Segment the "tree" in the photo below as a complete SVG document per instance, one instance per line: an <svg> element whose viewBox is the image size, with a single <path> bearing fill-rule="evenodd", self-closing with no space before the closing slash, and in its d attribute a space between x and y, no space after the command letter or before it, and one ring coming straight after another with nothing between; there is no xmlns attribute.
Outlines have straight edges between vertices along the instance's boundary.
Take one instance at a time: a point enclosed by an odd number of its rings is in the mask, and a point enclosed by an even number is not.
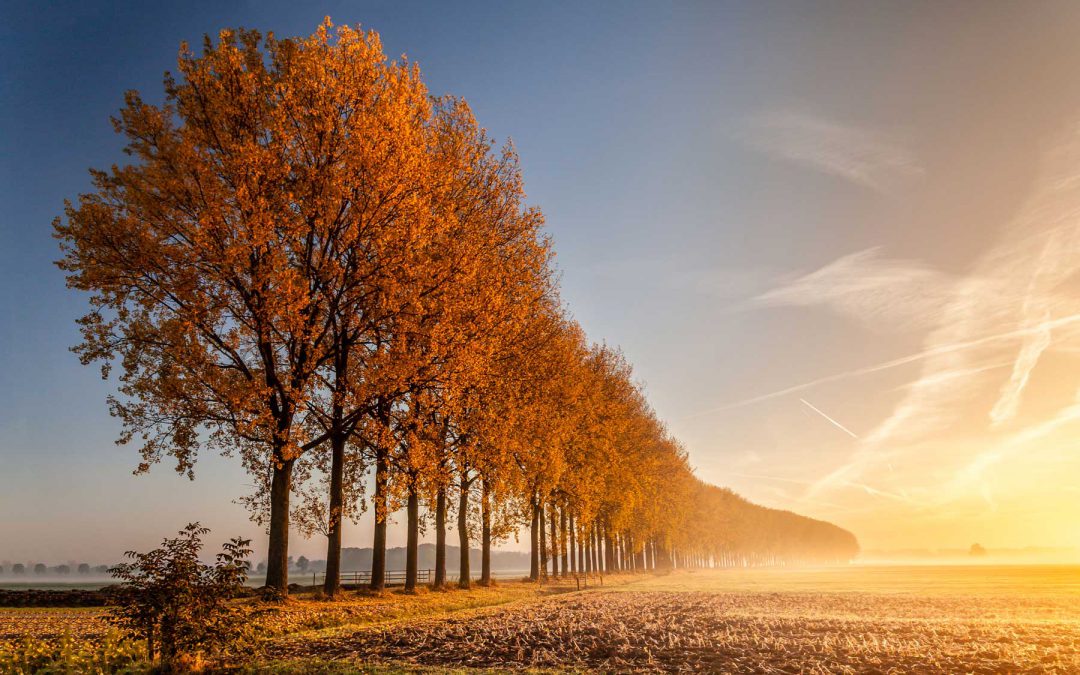
<svg viewBox="0 0 1080 675"><path fill-rule="evenodd" d="M109 570L122 583L116 595L108 620L139 640L146 640L148 661L154 662L159 655L166 668L173 668L184 658L200 653L219 654L230 647L243 627L243 616L227 603L242 588L247 576L248 564L245 559L251 553L249 540L235 538L224 544L213 565L201 564L202 537L210 531L195 522L182 529L176 538L164 540L161 548L145 553L130 551L124 554L133 561L121 564Z"/></svg>
<svg viewBox="0 0 1080 675"><path fill-rule="evenodd" d="M178 471L192 475L197 452L205 446L240 455L246 467L266 484L269 538L267 585L287 594L287 555L292 473L298 459L331 438L311 404L338 349L335 321L345 312L360 313L395 292L391 276L412 261L406 257L431 212L399 183L392 188L397 200L388 204L370 190L391 172L422 178L423 125L430 107L414 68L406 64L386 65L376 36L341 27L334 36L328 21L309 39L281 40L249 31L222 31L216 45L208 39L198 57L183 47L178 62L179 78L165 77L166 104L153 107L131 91L115 125L127 138L132 164L92 173L95 192L81 196L55 224L70 287L90 292L91 311L80 320L84 340L76 349L84 362L120 366L119 395L110 398L111 412L123 422L122 442L141 439L142 472L167 453L176 459ZM390 227L365 217L381 209L406 226Z"/></svg>

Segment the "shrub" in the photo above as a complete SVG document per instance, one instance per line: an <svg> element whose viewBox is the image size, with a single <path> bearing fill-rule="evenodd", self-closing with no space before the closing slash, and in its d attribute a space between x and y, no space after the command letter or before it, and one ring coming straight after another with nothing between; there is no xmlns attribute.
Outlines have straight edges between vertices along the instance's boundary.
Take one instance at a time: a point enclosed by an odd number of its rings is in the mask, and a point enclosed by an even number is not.
<svg viewBox="0 0 1080 675"><path fill-rule="evenodd" d="M201 563L198 556L202 548L202 536L210 531L193 522L179 532L179 537L164 540L161 548L145 553L129 551L125 555L133 561L111 568L110 573L123 582L117 592L109 620L132 636L145 641L148 659L152 662L160 656L163 665L169 667L204 656L217 656L228 653L243 629L242 615L227 602L242 589L247 577L248 564L244 559L251 553L250 540L235 538L224 545L213 566Z"/></svg>

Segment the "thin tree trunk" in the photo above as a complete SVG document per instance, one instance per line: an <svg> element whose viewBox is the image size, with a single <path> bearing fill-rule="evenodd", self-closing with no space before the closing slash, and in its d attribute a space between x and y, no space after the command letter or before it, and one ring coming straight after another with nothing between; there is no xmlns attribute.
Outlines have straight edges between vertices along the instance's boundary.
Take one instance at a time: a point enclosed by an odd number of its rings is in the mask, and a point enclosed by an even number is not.
<svg viewBox="0 0 1080 675"><path fill-rule="evenodd" d="M375 494L373 499L375 515L370 589L374 591L382 591L385 587L386 557L386 544L388 509L387 499L388 461L387 453L381 448L376 448Z"/></svg>
<svg viewBox="0 0 1080 675"><path fill-rule="evenodd" d="M560 576L559 563L559 549L556 506L553 503L549 505L550 517L551 558L552 562L552 578L556 579Z"/></svg>
<svg viewBox="0 0 1080 675"><path fill-rule="evenodd" d="M460 482L459 507L457 517L460 553L459 587L465 589L471 588L470 558L470 554L467 519L470 482L463 471Z"/></svg>
<svg viewBox="0 0 1080 675"><path fill-rule="evenodd" d="M593 567L596 571L597 575L601 575L605 572L604 565L604 551L603 546L600 546L600 527L598 522L593 521L593 530L592 534L593 538Z"/></svg>
<svg viewBox="0 0 1080 675"><path fill-rule="evenodd" d="M437 493L436 502L435 524L436 534L436 555L433 585L434 589L443 589L446 584L446 517L447 513L446 490L444 486L440 486Z"/></svg>
<svg viewBox="0 0 1080 675"><path fill-rule="evenodd" d="M586 553L587 543L584 536L584 532L580 524L576 522L575 533L575 538L578 551L578 573L587 576L588 570L586 559Z"/></svg>
<svg viewBox="0 0 1080 675"><path fill-rule="evenodd" d="M562 575L564 577L569 576L569 562L567 530L568 526L566 508L560 509L560 538L562 565L561 563Z"/></svg>
<svg viewBox="0 0 1080 675"><path fill-rule="evenodd" d="M569 558L572 574L576 576L580 573L580 567L577 560L576 550L577 546L575 528L575 523L573 513L571 513L568 518Z"/></svg>
<svg viewBox="0 0 1080 675"><path fill-rule="evenodd" d="M407 511L407 539L405 592L414 592L416 588L418 568L418 538L419 516L419 501L415 485L410 485L408 494Z"/></svg>
<svg viewBox="0 0 1080 675"><path fill-rule="evenodd" d="M534 581L539 580L539 553L538 530L538 521L539 513L535 497L532 504L532 515L530 527L530 579Z"/></svg>
<svg viewBox="0 0 1080 675"><path fill-rule="evenodd" d="M589 566L589 571L594 574L598 573L596 554L596 544L594 534L594 526L590 523L586 531L587 541L588 545L587 552L587 562Z"/></svg>
<svg viewBox="0 0 1080 675"><path fill-rule="evenodd" d="M538 525L540 548L540 579L547 579L548 554L546 542L547 538L545 532L546 527L545 516L545 508L542 499L539 504Z"/></svg>
<svg viewBox="0 0 1080 675"><path fill-rule="evenodd" d="M609 525L605 519L602 526L602 538L604 546L604 568L605 572L610 573L617 572L615 556L615 549Z"/></svg>
<svg viewBox="0 0 1080 675"><path fill-rule="evenodd" d="M336 597L342 591L340 582L343 512L343 480L345 456L346 435L339 430L331 436L331 473L326 567L324 582L324 593L330 597ZM335 406L334 413L335 420L339 420L341 412L340 406Z"/></svg>
<svg viewBox="0 0 1080 675"><path fill-rule="evenodd" d="M274 590L283 597L288 596L288 546L289 524L289 507L293 466L295 460L288 460L274 465L271 483L271 510L266 585Z"/></svg>
<svg viewBox="0 0 1080 675"><path fill-rule="evenodd" d="M481 496L482 544L481 562L482 566L480 582L482 586L492 586L491 561L491 534L490 491L487 481L481 481Z"/></svg>

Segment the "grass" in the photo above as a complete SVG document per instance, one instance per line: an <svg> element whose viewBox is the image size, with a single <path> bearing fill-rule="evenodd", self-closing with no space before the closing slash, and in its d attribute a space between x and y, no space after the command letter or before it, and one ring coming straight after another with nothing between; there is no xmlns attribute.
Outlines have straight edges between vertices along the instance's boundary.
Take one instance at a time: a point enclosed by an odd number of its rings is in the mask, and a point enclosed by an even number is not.
<svg viewBox="0 0 1080 675"><path fill-rule="evenodd" d="M263 603L250 600L238 601L238 606L249 615L253 634L260 643L287 644L293 635L309 636L373 625L390 625L436 616L448 616L468 610L530 601L575 590L574 582L539 584L517 581L499 581L497 585L463 590L453 586L441 591L421 590L408 594L394 588L378 594L348 591L338 600L319 599L314 591L295 593L284 603ZM31 673L50 668L56 672L79 672L91 667L96 672L134 672L138 670L139 643L120 640L105 621L103 608L20 608L0 608L0 673ZM388 673L401 671L393 665L371 669L365 666L327 663L316 659L305 662L272 664L268 661L259 666L260 672L367 672ZM452 672L442 667L432 672ZM116 668L99 664L116 664Z"/></svg>
<svg viewBox="0 0 1080 675"><path fill-rule="evenodd" d="M278 605L245 604L262 643L258 658L235 667L237 672L283 673L394 673L615 671L836 672L1080 672L1080 567L1051 566L893 567L855 566L825 569L689 571L664 576L630 575L607 577L604 586L576 593L572 583L544 585L505 581L496 587L404 594L395 590L376 596L356 593L333 603L302 594ZM92 621L96 610L19 610L7 612L8 620L61 621L76 618Z"/></svg>
<svg viewBox="0 0 1080 675"><path fill-rule="evenodd" d="M440 616L467 610L500 605L526 600L534 600L548 595L568 592L575 589L572 583L565 582L542 585L532 583L511 581L488 587L474 587L467 591L452 586L443 591L431 591L424 588L413 594L407 594L398 590L391 590L375 595L364 592L349 592L342 599L332 601L317 599L310 593L293 594L287 602L276 605L252 605L251 609L254 619L266 635L277 636L344 626L360 626L396 622L432 616Z"/></svg>
<svg viewBox="0 0 1080 675"><path fill-rule="evenodd" d="M0 642L27 637L59 637L65 635L75 637L93 637L106 634L108 627L102 619L104 608L52 608L18 607L16 608L0 608Z"/></svg>

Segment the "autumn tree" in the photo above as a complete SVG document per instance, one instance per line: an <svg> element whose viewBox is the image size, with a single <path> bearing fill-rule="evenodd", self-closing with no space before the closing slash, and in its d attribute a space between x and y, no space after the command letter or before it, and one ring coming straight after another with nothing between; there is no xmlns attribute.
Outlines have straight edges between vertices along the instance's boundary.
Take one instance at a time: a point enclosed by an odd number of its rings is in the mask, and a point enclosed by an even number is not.
<svg viewBox="0 0 1080 675"><path fill-rule="evenodd" d="M239 455L247 468L265 481L269 498L268 585L286 593L290 493L294 463L306 452L336 437L311 406L341 351L343 328L334 321L378 305L393 290L392 277L413 263L406 252L430 219L430 209L410 192L423 177L429 102L414 67L387 63L376 36L343 27L334 35L328 22L309 38L284 40L250 31L223 31L216 45L207 39L199 56L183 47L178 62L179 77L165 76L165 104L155 107L131 91L114 126L127 137L132 163L92 173L95 191L80 197L55 224L70 287L90 292L91 311L81 319L83 342L76 348L83 361L120 366L118 395L109 398L111 410L125 425L121 441L140 440L143 472L167 454L176 458L177 470L192 476L197 453L204 446Z"/></svg>

